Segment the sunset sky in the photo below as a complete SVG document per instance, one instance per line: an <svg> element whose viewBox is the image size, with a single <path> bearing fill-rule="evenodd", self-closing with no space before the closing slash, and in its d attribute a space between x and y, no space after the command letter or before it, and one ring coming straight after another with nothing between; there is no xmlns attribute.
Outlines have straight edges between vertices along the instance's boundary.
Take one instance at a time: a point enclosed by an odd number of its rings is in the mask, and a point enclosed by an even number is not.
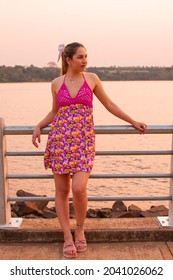
<svg viewBox="0 0 173 280"><path fill-rule="evenodd" d="M58 45L62 43L67 44L71 42L77 41L84 44L87 50L88 56L88 66L173 66L173 0L60 0L0 0L0 65L14 66L15 65L33 65L41 67L52 61L56 63L58 54ZM58 66L61 66L59 61Z"/></svg>

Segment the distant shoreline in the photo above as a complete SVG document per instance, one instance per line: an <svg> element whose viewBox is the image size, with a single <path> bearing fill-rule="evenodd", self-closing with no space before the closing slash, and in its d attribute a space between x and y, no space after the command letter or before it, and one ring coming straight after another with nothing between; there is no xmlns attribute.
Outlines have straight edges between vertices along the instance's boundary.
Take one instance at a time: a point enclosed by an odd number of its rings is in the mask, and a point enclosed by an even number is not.
<svg viewBox="0 0 173 280"><path fill-rule="evenodd" d="M109 67L88 67L85 71L96 73L102 81L173 81L173 66L169 67L153 67L155 66L147 67L141 66L133 67L122 67L113 66ZM4 66L0 66L0 83L31 82L50 82L56 77L60 76L61 69L57 67L44 67L40 68L33 65L27 66L15 65L17 66L8 66L2 65Z"/></svg>

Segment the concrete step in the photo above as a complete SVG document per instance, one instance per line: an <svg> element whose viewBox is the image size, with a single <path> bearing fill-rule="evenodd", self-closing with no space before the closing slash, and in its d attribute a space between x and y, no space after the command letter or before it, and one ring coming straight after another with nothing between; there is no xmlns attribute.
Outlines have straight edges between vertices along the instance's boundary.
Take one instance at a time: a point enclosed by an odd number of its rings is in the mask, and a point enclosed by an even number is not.
<svg viewBox="0 0 173 280"><path fill-rule="evenodd" d="M138 241L147 242L156 242L154 241L163 242L173 242L173 228L167 227L163 227L160 223L157 218L119 218L97 219L93 219L86 219L85 226L85 233L88 243L107 242L140 242ZM9 229L0 229L0 243L4 243L8 242L17 243L21 242L28 243L39 243L48 242L50 243L63 242L63 234L58 221L55 217L55 219L27 219L23 220L21 227L18 229L11 228ZM75 228L75 220L71 219L70 221L72 233L74 234Z"/></svg>

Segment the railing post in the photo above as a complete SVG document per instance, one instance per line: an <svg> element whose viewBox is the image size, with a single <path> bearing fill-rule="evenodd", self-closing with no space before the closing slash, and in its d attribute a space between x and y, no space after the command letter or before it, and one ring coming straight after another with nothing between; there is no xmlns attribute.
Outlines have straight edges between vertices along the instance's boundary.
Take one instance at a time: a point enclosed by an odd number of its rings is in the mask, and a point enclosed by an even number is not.
<svg viewBox="0 0 173 280"><path fill-rule="evenodd" d="M2 118L0 118L0 225L5 225L9 224L11 219L11 215L10 202L8 202L8 198L9 188L8 181L6 177L8 171L7 160L5 155L6 149L6 137L3 132L4 130L4 119Z"/></svg>
<svg viewBox="0 0 173 280"><path fill-rule="evenodd" d="M169 203L169 225L172 226L173 226L173 177L171 177L170 180L170 194L172 197L172 199ZM173 176L173 155L171 155L171 168L170 172ZM172 151L173 149L173 133L172 135Z"/></svg>

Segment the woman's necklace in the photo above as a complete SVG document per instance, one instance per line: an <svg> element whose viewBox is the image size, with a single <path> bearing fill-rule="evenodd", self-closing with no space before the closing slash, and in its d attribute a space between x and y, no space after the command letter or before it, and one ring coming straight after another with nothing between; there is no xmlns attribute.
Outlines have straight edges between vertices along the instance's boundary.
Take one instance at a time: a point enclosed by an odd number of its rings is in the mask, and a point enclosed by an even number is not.
<svg viewBox="0 0 173 280"><path fill-rule="evenodd" d="M74 84L75 80L71 78L69 79L72 84Z"/></svg>
<svg viewBox="0 0 173 280"><path fill-rule="evenodd" d="M70 77L69 76L69 81L72 82L70 83L74 85L75 81L75 79Z"/></svg>

